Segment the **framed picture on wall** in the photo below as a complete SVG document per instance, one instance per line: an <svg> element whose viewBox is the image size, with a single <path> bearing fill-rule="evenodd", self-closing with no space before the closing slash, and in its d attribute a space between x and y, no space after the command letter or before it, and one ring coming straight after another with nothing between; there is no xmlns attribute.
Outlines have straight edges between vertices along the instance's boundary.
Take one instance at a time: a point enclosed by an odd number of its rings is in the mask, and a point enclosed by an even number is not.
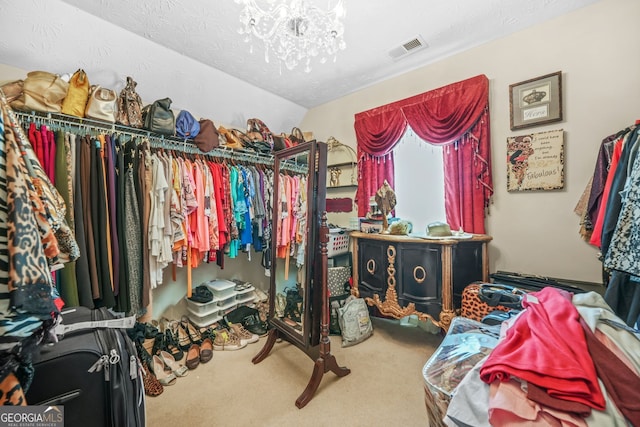
<svg viewBox="0 0 640 427"><path fill-rule="evenodd" d="M564 185L564 134L562 129L545 132L541 132L507 138L507 191L546 190L562 189Z"/></svg>
<svg viewBox="0 0 640 427"><path fill-rule="evenodd" d="M563 116L562 107L562 92L561 71L513 84L509 86L510 100L510 124L511 130L526 128L554 122L561 121Z"/></svg>

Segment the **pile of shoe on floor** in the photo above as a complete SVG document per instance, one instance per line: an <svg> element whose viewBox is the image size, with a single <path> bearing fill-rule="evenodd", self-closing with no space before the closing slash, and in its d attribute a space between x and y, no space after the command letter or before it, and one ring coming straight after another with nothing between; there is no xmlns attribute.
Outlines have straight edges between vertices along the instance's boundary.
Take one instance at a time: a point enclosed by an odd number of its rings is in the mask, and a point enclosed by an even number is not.
<svg viewBox="0 0 640 427"><path fill-rule="evenodd" d="M172 320L164 318L146 323L137 322L127 333L134 343L143 368L145 393L150 396L157 396L162 393L163 387L175 384L178 377L183 377L202 363L206 363L212 359L213 351L226 351L243 349L249 344L258 342L259 337L267 334L266 310L241 305L224 315L221 320L207 327L198 327L186 316L182 316L180 320ZM199 285L193 292L193 298L208 298L204 291ZM259 307L267 304L259 302Z"/></svg>

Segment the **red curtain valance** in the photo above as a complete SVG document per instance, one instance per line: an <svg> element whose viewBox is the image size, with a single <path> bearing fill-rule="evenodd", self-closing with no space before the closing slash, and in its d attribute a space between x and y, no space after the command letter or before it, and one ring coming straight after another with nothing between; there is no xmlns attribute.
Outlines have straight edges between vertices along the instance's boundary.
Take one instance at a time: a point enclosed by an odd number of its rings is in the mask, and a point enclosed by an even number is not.
<svg viewBox="0 0 640 427"><path fill-rule="evenodd" d="M489 80L484 74L396 102L356 114L354 125L358 144L359 182L356 198L359 216L366 214L370 197L386 178L392 185L394 175L393 150L408 126L422 139L433 144L451 144L444 148L445 207L448 224L455 229L462 228L466 231L474 233L484 233L485 210L493 193L491 172L489 110L488 100Z"/></svg>
<svg viewBox="0 0 640 427"><path fill-rule="evenodd" d="M365 153L374 156L383 156L391 151L403 135L408 124L423 140L440 145L460 139L474 124L488 106L488 79L484 74L475 77L399 101L356 114L354 125L359 148Z"/></svg>

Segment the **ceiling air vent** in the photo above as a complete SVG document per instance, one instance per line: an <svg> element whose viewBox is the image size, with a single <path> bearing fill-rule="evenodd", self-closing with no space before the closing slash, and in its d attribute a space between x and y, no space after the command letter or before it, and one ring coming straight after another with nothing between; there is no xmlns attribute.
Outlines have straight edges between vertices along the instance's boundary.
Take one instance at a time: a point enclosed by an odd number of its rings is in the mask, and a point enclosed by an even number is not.
<svg viewBox="0 0 640 427"><path fill-rule="evenodd" d="M419 35L401 44L401 46L395 48L389 51L389 55L392 59L396 60L427 47L427 43Z"/></svg>

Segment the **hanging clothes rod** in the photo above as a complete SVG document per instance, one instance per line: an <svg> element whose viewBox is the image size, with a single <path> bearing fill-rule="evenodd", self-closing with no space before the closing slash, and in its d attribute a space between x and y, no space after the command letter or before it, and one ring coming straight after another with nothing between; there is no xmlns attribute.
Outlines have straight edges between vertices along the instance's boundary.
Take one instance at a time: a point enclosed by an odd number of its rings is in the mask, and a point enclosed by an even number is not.
<svg viewBox="0 0 640 427"><path fill-rule="evenodd" d="M58 113L26 112L13 110L14 114L24 123L31 122L38 124L57 125L67 128L73 127L79 130L106 132L137 138L147 138L152 147L174 150L192 154L197 154L240 161L270 165L274 165L274 156L270 154L260 154L246 150L232 149L224 147L218 147L206 153L202 152L194 145L192 140L158 134L147 130L85 118L81 118ZM306 172L306 165L288 165L288 169L298 172Z"/></svg>

